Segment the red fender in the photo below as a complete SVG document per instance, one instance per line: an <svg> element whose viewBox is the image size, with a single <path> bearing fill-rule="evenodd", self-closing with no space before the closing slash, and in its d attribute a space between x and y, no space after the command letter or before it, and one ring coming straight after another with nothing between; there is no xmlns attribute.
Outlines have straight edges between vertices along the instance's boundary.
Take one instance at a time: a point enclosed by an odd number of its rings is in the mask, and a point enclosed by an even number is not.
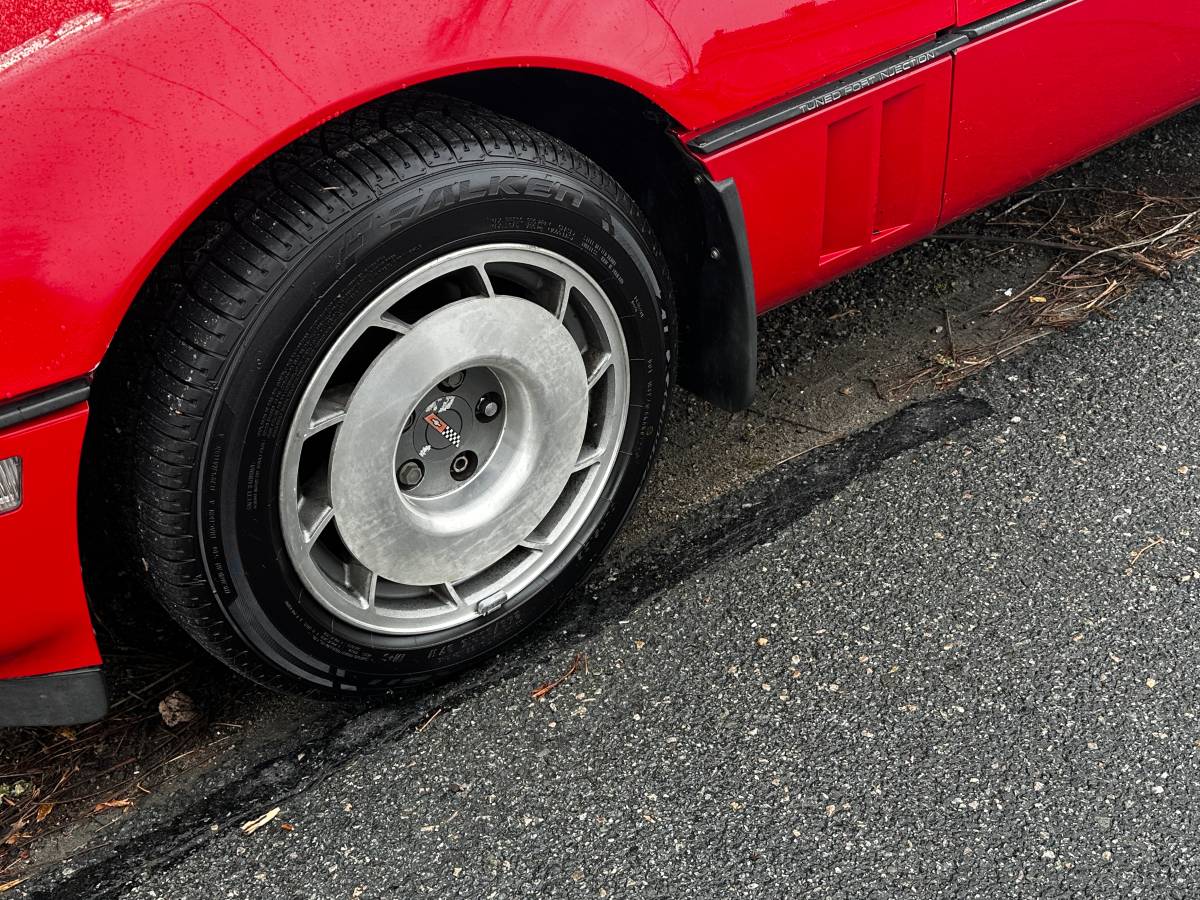
<svg viewBox="0 0 1200 900"><path fill-rule="evenodd" d="M640 92L682 122L710 122L724 112L713 97L673 86L691 67L667 23L646 0L421 3L339 4L335 16L326 0L208 0L128 0L112 3L66 0L33 5L14 0L0 3L8 43L17 42L0 61L0 244L0 400L87 373L97 365L137 289L163 253L197 214L249 168L312 127L372 98L430 79L486 67L549 66L602 76Z"/></svg>

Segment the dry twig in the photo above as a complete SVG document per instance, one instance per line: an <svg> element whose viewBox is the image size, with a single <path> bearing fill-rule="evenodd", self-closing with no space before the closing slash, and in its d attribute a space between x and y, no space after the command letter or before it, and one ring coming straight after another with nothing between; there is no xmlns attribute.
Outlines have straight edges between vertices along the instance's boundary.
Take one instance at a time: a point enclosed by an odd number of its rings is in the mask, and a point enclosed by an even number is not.
<svg viewBox="0 0 1200 900"><path fill-rule="evenodd" d="M587 658L585 654L577 653L574 658L570 666L564 674L557 678L540 686L531 692L531 698L535 700L539 700L543 698L570 678L578 671L581 665L586 665Z"/></svg>
<svg viewBox="0 0 1200 900"><path fill-rule="evenodd" d="M1058 254L1041 275L987 312L1001 324L1000 337L965 347L951 336L947 315L948 353L937 353L922 367L898 377L880 377L876 382L877 393L887 401L906 396L921 383L931 382L939 389L947 388L1013 354L1051 331L1069 328L1095 315L1106 316L1142 277L1170 278L1170 267L1200 252L1200 196L1156 196L1140 191L1123 191L1100 187L1056 187L1043 185L1021 196L1017 202L984 226L997 233L946 232L933 236L940 240L1001 244L1010 247L1026 245ZM1007 218L1018 209L1023 211L1020 220Z"/></svg>

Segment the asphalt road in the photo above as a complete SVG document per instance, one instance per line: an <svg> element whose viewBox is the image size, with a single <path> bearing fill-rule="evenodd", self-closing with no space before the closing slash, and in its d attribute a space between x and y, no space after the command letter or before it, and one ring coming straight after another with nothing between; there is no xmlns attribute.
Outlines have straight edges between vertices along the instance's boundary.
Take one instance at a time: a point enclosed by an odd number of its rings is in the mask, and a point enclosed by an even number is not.
<svg viewBox="0 0 1200 900"><path fill-rule="evenodd" d="M1112 320L1085 325L946 394L884 411L877 425L778 465L722 465L722 487L686 506L668 505L672 484L651 491L643 519L676 520L653 541L633 542L613 558L555 627L474 675L385 707L344 710L250 695L259 712L235 754L89 841L89 851L17 887L12 896L177 898L844 897L1191 897L1200 893L1200 638L1194 609L1200 582L1200 266L1188 265L1169 282L1145 282ZM587 661L542 701L531 690L562 675L578 653ZM238 826L277 806L277 818L251 835ZM659 480L689 477L676 456ZM731 459L757 446L753 437L732 444Z"/></svg>
<svg viewBox="0 0 1200 900"><path fill-rule="evenodd" d="M1200 267L1142 289L1118 321L1087 326L1014 365L998 367L959 394L915 406L863 434L774 470L694 517L675 543L647 552L594 593L539 665L492 679L441 703L442 712L420 731L384 708L352 718L331 741L356 748L295 780L295 757L249 775L264 788L258 807L150 841L158 851L78 870L56 892L77 897L96 878L128 897L791 897L1186 897L1200 889L1199 638L1196 622L1200 496ZM588 665L539 703L530 688L560 673L578 650ZM246 836L236 825L277 804L292 831L270 826Z"/></svg>

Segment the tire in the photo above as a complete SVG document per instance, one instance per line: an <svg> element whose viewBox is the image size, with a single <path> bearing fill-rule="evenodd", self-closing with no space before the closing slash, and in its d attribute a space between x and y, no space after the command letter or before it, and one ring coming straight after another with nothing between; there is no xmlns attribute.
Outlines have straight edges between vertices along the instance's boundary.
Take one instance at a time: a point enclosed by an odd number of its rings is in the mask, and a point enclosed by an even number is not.
<svg viewBox="0 0 1200 900"><path fill-rule="evenodd" d="M196 223L164 260L136 302L96 380L84 494L91 509L125 524L125 553L173 618L213 655L255 681L301 694L381 693L457 670L495 651L558 607L614 538L641 490L657 449L673 373L674 311L666 268L648 224L626 193L594 163L555 139L483 109L437 95L413 93L373 104L324 125L248 174ZM368 384L385 365L412 366L420 347L455 354L482 316L497 318L494 334L513 372L528 372L520 340L545 327L537 346L566 350L571 332L579 365L562 356L544 392L570 401L533 400L516 415L524 383L503 381L505 424L492 432L492 458L534 446L555 478L569 465L570 507L552 527L573 537L549 550L530 536L519 549L537 564L512 563L516 550L456 585L502 576L509 587L457 617L435 611L434 599L462 606L457 587L427 586L428 577L486 562L483 535L515 533L547 503L541 480L522 482L541 505L476 503L491 525L451 554L440 554L424 533L371 531L355 503L412 504L365 480L387 454L370 450L363 465L345 465L353 447L376 447ZM616 416L622 423L602 477L558 435L589 435ZM336 377L354 386L326 448L301 411L333 394ZM450 275L402 294L407 332L389 336L374 317L390 285L413 285L443 269ZM349 482L315 539L296 510ZM499 483L506 469L478 457L466 483ZM341 587L361 607L368 592L393 591L373 612L342 608ZM384 569L418 574L398 587L359 559L369 549ZM509 378L510 370L472 363L468 376ZM601 374L592 373L593 345L614 349ZM396 392L415 396L417 376L404 375ZM561 292L559 306L532 311L552 291ZM553 427L520 429L561 412ZM368 319L370 339L348 336ZM540 574L522 583L504 568ZM457 485L430 501L450 504ZM460 273L445 261L476 260ZM552 509L566 509L567 486Z"/></svg>

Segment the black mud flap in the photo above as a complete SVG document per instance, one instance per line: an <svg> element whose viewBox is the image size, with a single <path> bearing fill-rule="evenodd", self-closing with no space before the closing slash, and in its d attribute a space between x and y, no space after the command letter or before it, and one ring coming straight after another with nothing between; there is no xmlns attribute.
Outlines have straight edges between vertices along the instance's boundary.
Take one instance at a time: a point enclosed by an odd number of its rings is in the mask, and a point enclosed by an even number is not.
<svg viewBox="0 0 1200 900"><path fill-rule="evenodd" d="M48 674L0 680L0 727L77 725L93 721L104 716L108 708L107 693L102 671L97 667Z"/></svg>
<svg viewBox="0 0 1200 900"><path fill-rule="evenodd" d="M680 380L682 386L716 405L729 410L743 410L752 403L755 390L757 366L757 324L753 275L740 196L733 178L717 182L698 174L695 180L701 200L709 244L702 257L697 296L689 299L698 307L682 318Z"/></svg>

